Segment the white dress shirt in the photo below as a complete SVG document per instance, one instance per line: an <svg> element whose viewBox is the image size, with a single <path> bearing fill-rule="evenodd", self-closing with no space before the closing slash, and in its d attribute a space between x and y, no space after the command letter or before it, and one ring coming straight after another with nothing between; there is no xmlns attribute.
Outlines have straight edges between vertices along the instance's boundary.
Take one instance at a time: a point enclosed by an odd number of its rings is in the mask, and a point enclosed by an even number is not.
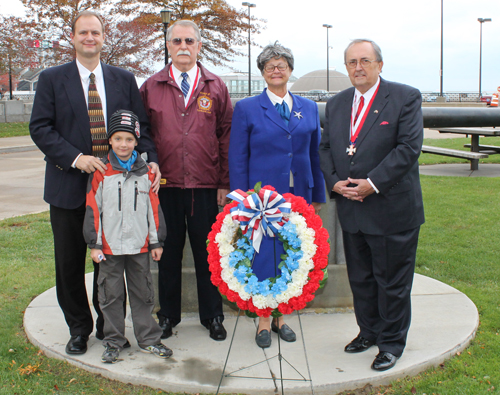
<svg viewBox="0 0 500 395"><path fill-rule="evenodd" d="M282 98L278 96L272 92L268 89L266 89L266 92L274 107L277 103L281 105L284 100L287 105L288 105L290 112L291 113L292 112L293 100L288 91L287 91L286 95Z"/></svg>
<svg viewBox="0 0 500 395"><path fill-rule="evenodd" d="M88 109L88 92L90 81L90 74L94 72L95 78L96 88L100 97L102 105L103 110L103 114L106 126L107 126L107 116L106 95L102 67L100 61L96 68L92 71L90 71L81 64L77 58L76 62L79 72L87 106Z"/></svg>
<svg viewBox="0 0 500 395"><path fill-rule="evenodd" d="M95 78L96 88L101 100L103 112L104 120L107 128L107 116L106 95L103 75L101 63L99 62L98 66L91 72L76 59L76 64L78 68L86 103L88 109L88 92L90 81L90 74L94 72ZM75 168L76 163L79 157L84 154L80 153L75 159L72 164L72 167Z"/></svg>
<svg viewBox="0 0 500 395"><path fill-rule="evenodd" d="M185 106L187 106L193 91L196 87L201 77L197 64L193 68L186 72L188 74L187 81L190 86L188 93L184 98ZM180 89L183 78L181 75L182 71L178 70L172 63L171 66L171 70L175 81Z"/></svg>
<svg viewBox="0 0 500 395"><path fill-rule="evenodd" d="M378 88L380 84L380 76L377 81L368 91L363 94L355 88L355 92L352 107L352 108L350 134L351 138L355 133L360 123L363 118L369 104ZM361 97L362 95L364 98L364 105L361 111L355 124L352 124L354 121ZM367 180L378 195L379 191L373 183L368 177Z"/></svg>
<svg viewBox="0 0 500 395"><path fill-rule="evenodd" d="M359 90L355 89L355 93L353 99L351 119L351 122L354 122L355 116L358 109L359 103L362 95L364 99L364 105L361 111L355 124L351 126L351 136L354 135L365 113L368 106L379 86L380 82L380 76L376 83L366 92L363 95Z"/></svg>

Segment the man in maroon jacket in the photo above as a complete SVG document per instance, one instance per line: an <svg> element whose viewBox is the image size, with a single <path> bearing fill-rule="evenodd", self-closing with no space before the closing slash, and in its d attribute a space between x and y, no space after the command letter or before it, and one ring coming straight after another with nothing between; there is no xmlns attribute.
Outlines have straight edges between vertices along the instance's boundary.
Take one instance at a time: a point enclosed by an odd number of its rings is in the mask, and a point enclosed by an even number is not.
<svg viewBox="0 0 500 395"><path fill-rule="evenodd" d="M217 289L211 282L207 259L206 240L218 213L218 205L224 205L229 190L228 151L231 120L233 111L228 91L222 80L207 70L196 60L202 45L200 31L192 21L179 20L167 30L168 49L173 61L162 70L149 78L140 89L144 104L152 125L151 135L156 145L162 177L159 196L167 227L167 236L162 257L159 263L159 293L160 309L158 316L164 339L172 335L172 328L181 321L181 285L183 251L187 227L196 270L200 322L210 331L210 337L215 340L223 340L227 337L223 324L222 299Z"/></svg>

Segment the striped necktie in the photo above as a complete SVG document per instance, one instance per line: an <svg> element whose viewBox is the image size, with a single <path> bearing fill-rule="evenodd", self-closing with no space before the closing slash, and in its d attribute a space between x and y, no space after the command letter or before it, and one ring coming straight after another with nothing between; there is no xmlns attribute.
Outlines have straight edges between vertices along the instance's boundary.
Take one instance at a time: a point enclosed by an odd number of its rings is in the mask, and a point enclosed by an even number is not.
<svg viewBox="0 0 500 395"><path fill-rule="evenodd" d="M103 112L102 103L95 84L95 75L91 72L88 94L88 111L90 122L90 129L92 140L92 155L101 158L106 156L109 149L109 145L105 126L105 122Z"/></svg>
<svg viewBox="0 0 500 395"><path fill-rule="evenodd" d="M185 72L184 72L180 75L184 78L183 79L181 83L181 89L184 95L184 97L186 97L189 91L190 87L189 83L187 81L188 74Z"/></svg>

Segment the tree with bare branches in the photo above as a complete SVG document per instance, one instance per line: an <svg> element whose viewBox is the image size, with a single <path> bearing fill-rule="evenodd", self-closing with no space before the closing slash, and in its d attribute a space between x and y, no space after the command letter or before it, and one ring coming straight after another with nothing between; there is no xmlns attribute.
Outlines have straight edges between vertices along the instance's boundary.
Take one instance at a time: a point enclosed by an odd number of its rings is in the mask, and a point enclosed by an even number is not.
<svg viewBox="0 0 500 395"><path fill-rule="evenodd" d="M9 83L9 91L14 90L13 84L19 76L19 73L24 69L37 66L40 60L38 52L36 48L30 47L29 42L30 38L37 38L36 34L33 30L36 24L25 21L21 18L10 16L5 17L0 15L0 25L3 27L0 30L0 75L7 75Z"/></svg>
<svg viewBox="0 0 500 395"><path fill-rule="evenodd" d="M248 44L247 34L249 26L247 15L243 10L237 10L224 0L51 0L21 0L27 8L29 17L37 20L37 29L45 39L59 41L59 48L46 54L45 65L50 66L70 61L75 57L70 37L72 20L83 10L93 10L100 13L105 21L105 44L102 50L102 60L106 63L124 68L139 76L150 76L154 71L154 65L163 59L163 27L160 16L160 9L167 8L173 9L172 20L190 19L199 25L202 33L203 45L199 60L217 65L227 64L236 56L244 54L237 48ZM260 33L263 21L252 17L251 28L253 33Z"/></svg>

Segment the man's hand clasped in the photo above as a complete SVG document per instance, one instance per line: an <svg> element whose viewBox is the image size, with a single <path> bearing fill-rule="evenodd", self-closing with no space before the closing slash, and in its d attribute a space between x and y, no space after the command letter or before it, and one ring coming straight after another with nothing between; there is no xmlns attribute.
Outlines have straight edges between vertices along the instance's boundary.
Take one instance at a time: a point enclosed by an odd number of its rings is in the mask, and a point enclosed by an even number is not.
<svg viewBox="0 0 500 395"><path fill-rule="evenodd" d="M375 191L367 179L355 179L349 178L344 181L340 181L335 184L333 191L337 193L350 200L362 202L368 196L375 192ZM349 187L348 184L356 184L356 187Z"/></svg>

